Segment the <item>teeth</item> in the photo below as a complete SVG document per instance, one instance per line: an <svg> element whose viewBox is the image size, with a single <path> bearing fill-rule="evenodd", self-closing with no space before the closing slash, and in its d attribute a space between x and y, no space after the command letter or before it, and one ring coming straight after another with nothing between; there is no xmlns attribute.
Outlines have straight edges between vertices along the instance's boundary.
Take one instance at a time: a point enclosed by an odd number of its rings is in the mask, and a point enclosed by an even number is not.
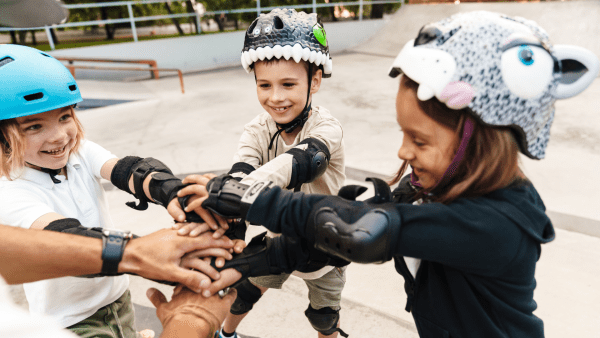
<svg viewBox="0 0 600 338"><path fill-rule="evenodd" d="M256 52L258 57L261 61L264 60L266 55L265 56L264 48L262 47L258 47L260 48L257 48Z"/></svg>
<svg viewBox="0 0 600 338"><path fill-rule="evenodd" d="M283 53L283 49L281 45L277 45L273 47L273 56L278 59L280 59L282 57Z"/></svg>
<svg viewBox="0 0 600 338"><path fill-rule="evenodd" d="M249 66L253 64L253 61L251 57L250 58L250 53L247 51L243 53L243 55L246 61L246 64Z"/></svg>
<svg viewBox="0 0 600 338"><path fill-rule="evenodd" d="M332 59L328 59L324 66L324 73L329 74L333 73L332 72Z"/></svg>
<svg viewBox="0 0 600 338"><path fill-rule="evenodd" d="M302 58L305 62L306 61L308 60L310 56L310 51L311 53L310 49L306 48L304 48L302 52Z"/></svg>
<svg viewBox="0 0 600 338"><path fill-rule="evenodd" d="M315 59L316 61L317 56L317 52L315 51L310 51L310 55L308 60L310 63L314 63Z"/></svg>
<svg viewBox="0 0 600 338"><path fill-rule="evenodd" d="M258 56L256 50L252 49L251 49L248 51L251 58L253 62L259 61L258 60Z"/></svg>
<svg viewBox="0 0 600 338"><path fill-rule="evenodd" d="M283 57L287 60L289 60L293 53L292 48L292 47L293 46L287 45L283 47Z"/></svg>
<svg viewBox="0 0 600 338"><path fill-rule="evenodd" d="M247 72L249 68L245 57L243 52L241 55L241 62L243 67Z"/></svg>
<svg viewBox="0 0 600 338"><path fill-rule="evenodd" d="M324 55L320 52L318 52L316 58L314 62L316 66L319 66L320 65L322 60L322 55Z"/></svg>
<svg viewBox="0 0 600 338"><path fill-rule="evenodd" d="M302 59L303 49L300 44L295 44L292 49L292 53L294 61L297 63Z"/></svg>
<svg viewBox="0 0 600 338"><path fill-rule="evenodd" d="M264 51L266 58L267 59L269 60L273 58L274 52L273 54L273 49L269 46L265 47L264 46Z"/></svg>
<svg viewBox="0 0 600 338"><path fill-rule="evenodd" d="M430 87L424 84L420 84L418 89L417 92L418 99L422 101L426 101L430 99L435 95L434 90Z"/></svg>
<svg viewBox="0 0 600 338"><path fill-rule="evenodd" d="M322 57L321 64L324 65L326 64L328 59L329 59L329 56L327 54L323 54Z"/></svg>

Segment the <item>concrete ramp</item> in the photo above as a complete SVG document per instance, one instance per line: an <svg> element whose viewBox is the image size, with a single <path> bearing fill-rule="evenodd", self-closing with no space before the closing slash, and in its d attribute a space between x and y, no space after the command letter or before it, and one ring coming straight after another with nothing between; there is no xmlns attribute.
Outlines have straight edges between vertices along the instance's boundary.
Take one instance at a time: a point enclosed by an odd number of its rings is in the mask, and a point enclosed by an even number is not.
<svg viewBox="0 0 600 338"><path fill-rule="evenodd" d="M579 46L590 50L600 57L600 1L596 0L586 1L556 1L531 3L517 2L479 3L443 4L414 4L404 5L396 13L391 16L391 20L367 42L354 49L353 51L390 56L396 56L407 41L416 38L419 29L426 23L437 21L457 13L482 10L498 12L512 16L520 16L537 22L547 31L553 44L570 44Z"/></svg>

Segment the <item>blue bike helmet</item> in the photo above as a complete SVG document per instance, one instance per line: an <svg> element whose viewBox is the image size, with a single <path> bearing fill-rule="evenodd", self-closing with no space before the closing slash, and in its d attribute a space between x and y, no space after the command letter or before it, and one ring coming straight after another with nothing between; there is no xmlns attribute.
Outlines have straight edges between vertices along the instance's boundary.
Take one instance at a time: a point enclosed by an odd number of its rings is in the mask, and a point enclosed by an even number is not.
<svg viewBox="0 0 600 338"><path fill-rule="evenodd" d="M8 119L36 114L75 104L83 100L75 80L66 67L60 62L46 53L33 48L18 45L6 44L0 44L0 120Z"/></svg>

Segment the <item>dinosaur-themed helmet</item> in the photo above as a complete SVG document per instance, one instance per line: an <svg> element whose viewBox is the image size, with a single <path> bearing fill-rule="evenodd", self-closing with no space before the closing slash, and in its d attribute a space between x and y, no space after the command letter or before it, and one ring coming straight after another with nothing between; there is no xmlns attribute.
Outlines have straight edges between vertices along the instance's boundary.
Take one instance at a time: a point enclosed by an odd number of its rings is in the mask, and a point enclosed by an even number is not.
<svg viewBox="0 0 600 338"><path fill-rule="evenodd" d="M36 114L72 105L82 101L79 89L73 77L65 66L60 62L46 53L33 48L17 45L5 44L0 46L0 103L0 120L8 119Z"/></svg>
<svg viewBox="0 0 600 338"><path fill-rule="evenodd" d="M321 22L316 13L309 14L291 9L281 9L277 8L266 14L262 14L253 21L246 32L241 58L242 65L248 73L252 71L253 64L258 61L284 58L288 61L291 57L297 63L303 60L322 68L324 78L330 77L332 73L332 60L329 54L329 49L325 31Z"/></svg>
<svg viewBox="0 0 600 338"><path fill-rule="evenodd" d="M457 14L441 21L426 25L420 31L416 39L408 42L396 58L390 70L390 76L395 77L403 73L419 84L417 95L419 100L425 101L434 97L453 110L467 108L477 120L487 125L511 127L516 133L520 149L528 157L536 159L544 158L554 114L554 104L557 99L564 99L577 95L590 85L600 71L600 63L597 56L584 48L564 45L551 45L547 33L533 21L518 17L510 17L497 13L478 11Z"/></svg>

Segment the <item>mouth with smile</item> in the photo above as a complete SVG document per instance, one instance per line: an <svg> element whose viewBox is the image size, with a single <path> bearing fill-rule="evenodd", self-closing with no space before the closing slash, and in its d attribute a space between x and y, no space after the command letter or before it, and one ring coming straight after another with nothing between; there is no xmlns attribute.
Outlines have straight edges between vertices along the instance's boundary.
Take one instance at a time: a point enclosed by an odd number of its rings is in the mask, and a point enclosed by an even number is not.
<svg viewBox="0 0 600 338"><path fill-rule="evenodd" d="M68 143L64 145L64 146L48 150L44 150L40 151L41 153L52 156L57 157L64 155L66 147L68 146Z"/></svg>
<svg viewBox="0 0 600 338"><path fill-rule="evenodd" d="M282 114L288 111L291 106L285 106L283 107L271 107L271 108L275 113Z"/></svg>

